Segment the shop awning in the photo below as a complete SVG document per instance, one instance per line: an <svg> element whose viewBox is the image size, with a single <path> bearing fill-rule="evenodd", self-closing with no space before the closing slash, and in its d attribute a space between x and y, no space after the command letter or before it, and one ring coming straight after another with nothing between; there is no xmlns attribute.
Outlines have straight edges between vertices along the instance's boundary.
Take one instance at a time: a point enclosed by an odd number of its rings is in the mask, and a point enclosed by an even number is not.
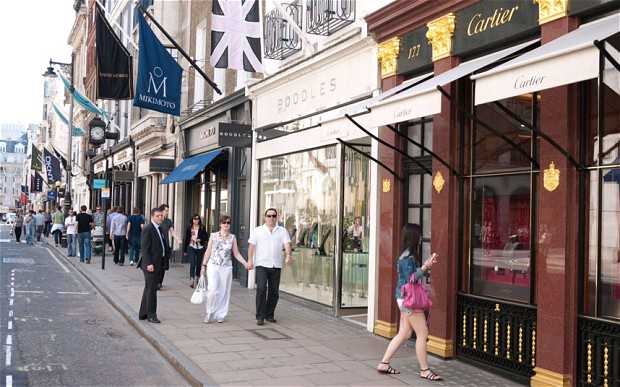
<svg viewBox="0 0 620 387"><path fill-rule="evenodd" d="M610 16L584 25L575 30L499 66L493 69L471 77L476 81L475 94L475 101L476 105L578 82L599 77L599 50L593 42L606 39L620 31L620 14L615 14ZM607 43L606 47L618 60L620 57L616 50Z"/></svg>
<svg viewBox="0 0 620 387"><path fill-rule="evenodd" d="M463 77L471 74L536 43L536 40L513 46L473 60L465 62L443 73L433 77L407 90L394 94L389 91L380 96L373 105L369 107L373 112L362 120L365 127L378 127L422 117L434 115L441 112L441 104L442 94L437 90L437 86L444 86Z"/></svg>
<svg viewBox="0 0 620 387"><path fill-rule="evenodd" d="M199 173L223 151L220 150L216 150L185 159L160 183L165 184L169 184L178 182L191 180Z"/></svg>

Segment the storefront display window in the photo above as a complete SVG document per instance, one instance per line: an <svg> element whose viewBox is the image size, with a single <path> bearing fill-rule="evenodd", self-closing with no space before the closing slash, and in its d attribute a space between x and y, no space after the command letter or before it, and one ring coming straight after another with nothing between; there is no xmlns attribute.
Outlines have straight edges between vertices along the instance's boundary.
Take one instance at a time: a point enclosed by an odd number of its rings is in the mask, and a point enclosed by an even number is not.
<svg viewBox="0 0 620 387"><path fill-rule="evenodd" d="M293 249L293 263L283 269L280 287L282 291L327 305L333 306L335 255L338 193L337 186L338 159L334 157L336 146L286 155L260 161L259 181L260 185L259 197L260 197L259 213L262 214L266 208L276 208L279 212L279 222L289 233Z"/></svg>
<svg viewBox="0 0 620 387"><path fill-rule="evenodd" d="M346 147L344 154L344 199L343 230L344 234L342 251L342 286L341 307L367 307L368 276L370 227L370 166L369 159ZM370 154L370 147L357 146L357 149Z"/></svg>
<svg viewBox="0 0 620 387"><path fill-rule="evenodd" d="M589 195L587 215L588 237L587 262L588 283L586 287L586 313L593 316L620 319L620 95L606 85L603 90L602 144L599 144L597 132L597 108L596 83L590 82L588 86L590 93L588 112L589 119L588 152L593 161L588 180L588 190ZM601 151L601 157L596 157Z"/></svg>
<svg viewBox="0 0 620 387"><path fill-rule="evenodd" d="M478 119L500 132L518 146L519 150L498 135L480 125L474 126L471 138L472 171L466 183L470 190L470 240L469 245L470 289L473 294L526 303L531 303L532 263L531 237L533 233L531 205L535 187L531 185L536 176L529 157L535 158L536 152L531 133L523 123L532 123L537 116L539 98L538 94L528 94L478 106L475 111Z"/></svg>

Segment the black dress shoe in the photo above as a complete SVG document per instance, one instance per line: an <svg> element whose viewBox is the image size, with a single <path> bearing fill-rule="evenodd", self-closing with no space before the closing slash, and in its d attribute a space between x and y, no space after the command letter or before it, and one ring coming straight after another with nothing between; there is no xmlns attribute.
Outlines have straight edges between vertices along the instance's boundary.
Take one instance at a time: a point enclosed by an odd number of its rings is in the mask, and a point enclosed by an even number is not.
<svg viewBox="0 0 620 387"><path fill-rule="evenodd" d="M153 323L161 323L161 321L156 317L151 317L147 319L148 322Z"/></svg>
<svg viewBox="0 0 620 387"><path fill-rule="evenodd" d="M258 319L257 321L257 325L260 326L264 325L264 320L262 319Z"/></svg>
<svg viewBox="0 0 620 387"><path fill-rule="evenodd" d="M139 316L139 320L146 320L147 318L147 316Z"/></svg>
<svg viewBox="0 0 620 387"><path fill-rule="evenodd" d="M266 320L271 323L275 323L278 321L274 318L267 318Z"/></svg>

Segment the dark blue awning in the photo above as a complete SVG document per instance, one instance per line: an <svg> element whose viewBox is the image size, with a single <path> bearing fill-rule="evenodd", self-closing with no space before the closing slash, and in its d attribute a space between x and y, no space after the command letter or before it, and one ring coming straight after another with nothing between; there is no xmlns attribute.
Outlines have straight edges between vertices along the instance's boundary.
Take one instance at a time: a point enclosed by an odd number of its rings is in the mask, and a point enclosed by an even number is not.
<svg viewBox="0 0 620 387"><path fill-rule="evenodd" d="M167 184L191 180L221 153L221 150L216 150L185 159L160 183Z"/></svg>

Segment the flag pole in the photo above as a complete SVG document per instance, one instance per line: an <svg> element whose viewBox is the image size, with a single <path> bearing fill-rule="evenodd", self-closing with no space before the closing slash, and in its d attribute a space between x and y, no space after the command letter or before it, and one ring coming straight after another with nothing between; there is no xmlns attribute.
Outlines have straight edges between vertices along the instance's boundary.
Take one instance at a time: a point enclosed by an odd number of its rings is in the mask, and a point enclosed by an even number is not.
<svg viewBox="0 0 620 387"><path fill-rule="evenodd" d="M195 62L177 43L168 33L145 9L139 2L137 6L143 14L151 20L155 25L165 36L173 45L188 61L195 69L220 96L222 93L218 87L208 76Z"/></svg>

